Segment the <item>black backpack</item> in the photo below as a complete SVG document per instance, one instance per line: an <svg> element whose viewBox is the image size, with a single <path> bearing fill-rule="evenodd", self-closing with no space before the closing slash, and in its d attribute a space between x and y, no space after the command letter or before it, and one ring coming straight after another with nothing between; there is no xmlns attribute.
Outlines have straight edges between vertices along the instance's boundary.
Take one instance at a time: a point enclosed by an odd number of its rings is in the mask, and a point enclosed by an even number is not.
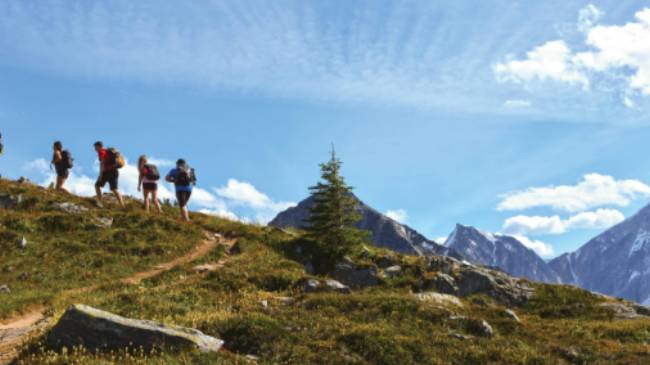
<svg viewBox="0 0 650 365"><path fill-rule="evenodd" d="M73 164L74 158L73 160L71 153L67 150L65 150L61 152L61 156L62 160L61 159L61 164L64 168L69 169L73 168Z"/></svg>
<svg viewBox="0 0 650 365"><path fill-rule="evenodd" d="M146 173L145 175L148 180L157 181L160 179L160 174L158 169L156 165L151 164L147 164L145 165Z"/></svg>
<svg viewBox="0 0 650 365"><path fill-rule="evenodd" d="M189 186L196 183L196 178L195 174L194 169L186 165L177 168L177 172L175 180L175 184L182 186Z"/></svg>

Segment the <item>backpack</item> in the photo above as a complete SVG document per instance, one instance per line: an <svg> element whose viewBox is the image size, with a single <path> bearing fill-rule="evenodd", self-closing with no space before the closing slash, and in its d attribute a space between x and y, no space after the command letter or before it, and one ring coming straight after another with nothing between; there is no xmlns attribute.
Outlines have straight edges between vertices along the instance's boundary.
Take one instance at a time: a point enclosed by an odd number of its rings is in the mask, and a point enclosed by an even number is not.
<svg viewBox="0 0 650 365"><path fill-rule="evenodd" d="M125 160L123 156L120 152L120 151L115 148L109 148L108 150L107 148L108 155L108 159L109 165L113 166L117 169L122 169L125 165Z"/></svg>
<svg viewBox="0 0 650 365"><path fill-rule="evenodd" d="M156 165L151 164L147 164L143 167L145 167L145 176L148 180L157 181L160 179L160 174L158 169Z"/></svg>
<svg viewBox="0 0 650 365"><path fill-rule="evenodd" d="M177 173L175 179L175 184L182 186L189 186L196 183L196 178L195 174L194 169L186 165L181 167L177 168Z"/></svg>
<svg viewBox="0 0 650 365"><path fill-rule="evenodd" d="M62 160L61 163L64 168L69 169L73 168L73 163L74 159L72 158L71 153L67 150L65 150L61 152L61 156Z"/></svg>

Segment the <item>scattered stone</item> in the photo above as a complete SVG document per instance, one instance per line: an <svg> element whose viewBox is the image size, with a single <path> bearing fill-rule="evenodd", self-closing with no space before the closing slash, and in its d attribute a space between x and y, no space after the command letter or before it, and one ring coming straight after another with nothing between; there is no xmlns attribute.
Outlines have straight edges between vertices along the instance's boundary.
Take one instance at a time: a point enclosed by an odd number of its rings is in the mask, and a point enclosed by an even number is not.
<svg viewBox="0 0 650 365"><path fill-rule="evenodd" d="M436 274L433 278L429 279L424 282L423 286L425 290L434 290L443 294L458 295L459 289L456 283L454 278L447 274L441 272Z"/></svg>
<svg viewBox="0 0 650 365"><path fill-rule="evenodd" d="M28 273L22 272L24 273L22 273L16 278L21 281L25 281L29 280L30 276Z"/></svg>
<svg viewBox="0 0 650 365"><path fill-rule="evenodd" d="M505 316L513 320L518 323L522 323L520 319L514 311L510 309L506 309L504 312Z"/></svg>
<svg viewBox="0 0 650 365"><path fill-rule="evenodd" d="M393 278L401 275L402 273L402 267L398 265L397 265L386 268L384 271L384 274L386 277Z"/></svg>
<svg viewBox="0 0 650 365"><path fill-rule="evenodd" d="M118 350L127 348L142 349L148 351L160 347L167 347L179 349L195 347L204 352L218 352L223 345L223 341L206 335L198 330L165 325L157 322L125 318L120 316L84 305L71 305L47 336L46 342L49 348L58 351L65 347L69 349L82 346L92 352L104 350Z"/></svg>
<svg viewBox="0 0 650 365"><path fill-rule="evenodd" d="M582 364L583 362L582 356L580 354L574 347L571 347L567 349L561 348L557 349L558 352L561 357L573 364Z"/></svg>
<svg viewBox="0 0 650 365"><path fill-rule="evenodd" d="M451 305L459 307L465 307L459 299L459 298L451 295L432 292L428 292L422 293L415 294L416 299L423 302L429 302L441 305Z"/></svg>
<svg viewBox="0 0 650 365"><path fill-rule="evenodd" d="M260 303L261 304L263 308L266 308L264 309L268 308L268 302L267 300L264 300L260 301Z"/></svg>
<svg viewBox="0 0 650 365"><path fill-rule="evenodd" d="M481 320L474 323L474 333L479 336L484 337L490 338L494 336L494 331L490 324L486 321L485 320Z"/></svg>
<svg viewBox="0 0 650 365"><path fill-rule="evenodd" d="M607 302L598 304L601 307L606 308L613 312L615 319L624 320L631 320L639 318L640 316L634 308L625 304L621 302Z"/></svg>
<svg viewBox="0 0 650 365"><path fill-rule="evenodd" d="M111 228L114 222L113 218L105 217L107 218L101 217L94 217L92 221L94 225L98 228L103 229Z"/></svg>
<svg viewBox="0 0 650 365"><path fill-rule="evenodd" d="M259 357L252 355L251 356L250 354L245 356L245 359L250 362L257 363L260 359Z"/></svg>
<svg viewBox="0 0 650 365"><path fill-rule="evenodd" d="M358 268L352 263L347 260L338 264L337 264L335 269L331 275L333 278L350 287L359 289L378 285L380 281L377 272L377 268L373 266L365 268Z"/></svg>
<svg viewBox="0 0 650 365"><path fill-rule="evenodd" d="M351 292L350 288L335 280L327 280L325 284L328 291L330 291L345 294L350 294Z"/></svg>
<svg viewBox="0 0 650 365"><path fill-rule="evenodd" d="M369 259L371 256L371 252L369 248L365 245L362 245L362 251L360 255L363 259Z"/></svg>
<svg viewBox="0 0 650 365"><path fill-rule="evenodd" d="M203 274L216 271L219 269L219 265L215 264L201 264L203 265L198 265L194 267L194 271L200 274Z"/></svg>
<svg viewBox="0 0 650 365"><path fill-rule="evenodd" d="M28 242L25 236L23 236L19 244L19 246L21 249L25 249L27 246Z"/></svg>
<svg viewBox="0 0 650 365"><path fill-rule="evenodd" d="M633 304L632 303L632 308L640 315L650 317L650 308L643 305Z"/></svg>
<svg viewBox="0 0 650 365"><path fill-rule="evenodd" d="M69 202L64 202L62 203L55 203L54 206L57 209L70 214L79 214L83 213L88 212L89 209L85 207Z"/></svg>
<svg viewBox="0 0 650 365"><path fill-rule="evenodd" d="M294 303L295 303L295 299L291 297L273 297L274 300L276 300L285 305L290 305Z"/></svg>
<svg viewBox="0 0 650 365"><path fill-rule="evenodd" d="M305 282L303 286L303 290L307 293L315 292L319 290L321 287L321 285L319 281L314 279L310 279Z"/></svg>
<svg viewBox="0 0 650 365"><path fill-rule="evenodd" d="M28 178L24 177L20 177L17 181L18 184L21 184L30 183L30 180Z"/></svg>
<svg viewBox="0 0 650 365"><path fill-rule="evenodd" d="M0 194L0 208L9 209L17 208L22 202L23 198L21 194L17 195L5 194Z"/></svg>
<svg viewBox="0 0 650 365"><path fill-rule="evenodd" d="M4 284L2 285L0 285L0 293L10 294L11 292L11 290L8 285Z"/></svg>
<svg viewBox="0 0 650 365"><path fill-rule="evenodd" d="M449 335L449 337L457 339L464 341L468 341L473 339L473 337L471 336L465 335L455 332L450 332Z"/></svg>
<svg viewBox="0 0 650 365"><path fill-rule="evenodd" d="M234 256L238 255L242 253L241 245L238 240L230 249L228 252L230 256ZM218 239L221 240L221 238Z"/></svg>
<svg viewBox="0 0 650 365"><path fill-rule="evenodd" d="M13 266L9 265L8 266L4 266L3 268L3 272L6 273L10 273L14 271L14 270Z"/></svg>

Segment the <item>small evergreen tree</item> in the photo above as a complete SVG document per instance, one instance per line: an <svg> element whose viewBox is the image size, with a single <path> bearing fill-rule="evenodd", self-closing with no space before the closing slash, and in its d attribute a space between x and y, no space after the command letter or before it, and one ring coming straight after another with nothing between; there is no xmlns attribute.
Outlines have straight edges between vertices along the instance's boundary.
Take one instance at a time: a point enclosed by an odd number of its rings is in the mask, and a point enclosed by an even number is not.
<svg viewBox="0 0 650 365"><path fill-rule="evenodd" d="M307 238L311 245L310 255L317 270L322 272L332 269L336 263L352 250L355 246L361 244L368 237L366 232L355 228L355 224L360 220L361 216L357 209L358 202L352 193L353 188L347 185L340 173L342 163L337 157L333 147L330 162L320 164L322 181L310 188L314 203L310 211L310 215L306 222Z"/></svg>

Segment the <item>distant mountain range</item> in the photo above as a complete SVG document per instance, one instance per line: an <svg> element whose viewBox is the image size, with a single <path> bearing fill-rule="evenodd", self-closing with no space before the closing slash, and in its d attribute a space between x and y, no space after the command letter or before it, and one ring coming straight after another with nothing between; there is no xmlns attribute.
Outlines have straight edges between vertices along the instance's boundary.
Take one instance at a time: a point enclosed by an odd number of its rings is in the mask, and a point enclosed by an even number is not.
<svg viewBox="0 0 650 365"><path fill-rule="evenodd" d="M511 236L483 232L475 228L461 225L457 226L443 245L427 238L415 230L380 213L357 198L362 219L358 224L358 228L370 231L375 245L393 250L401 253L423 255L429 254L451 256L471 261L475 263L500 269L514 276L523 277L539 282L572 284L593 291L650 305L650 205L643 208L640 212L591 240L573 253L564 254L547 263L533 251ZM312 198L308 198L296 206L279 214L269 225L280 227L303 227L313 204Z"/></svg>
<svg viewBox="0 0 650 365"><path fill-rule="evenodd" d="M560 277L533 251L525 246L514 237L483 232L475 228L458 224L446 241L445 246L461 253L470 261L484 265L498 268L514 276L527 278L534 281L550 283L560 283Z"/></svg>
<svg viewBox="0 0 650 365"><path fill-rule="evenodd" d="M358 228L371 232L371 240L377 246L393 250L397 252L408 254L425 255L429 254L449 256L460 258L461 256L453 250L428 239L424 236L408 226L400 223L375 210L354 196L358 203L358 210L362 217L361 221L357 225ZM268 224L268 225L284 228L289 227L304 228L306 220L309 216L309 212L314 202L312 197L308 197L297 205L281 213Z"/></svg>
<svg viewBox="0 0 650 365"><path fill-rule="evenodd" d="M591 240L574 252L565 254L553 260L549 264L560 276L563 282L608 295L621 297L650 306L650 204L633 216Z"/></svg>

